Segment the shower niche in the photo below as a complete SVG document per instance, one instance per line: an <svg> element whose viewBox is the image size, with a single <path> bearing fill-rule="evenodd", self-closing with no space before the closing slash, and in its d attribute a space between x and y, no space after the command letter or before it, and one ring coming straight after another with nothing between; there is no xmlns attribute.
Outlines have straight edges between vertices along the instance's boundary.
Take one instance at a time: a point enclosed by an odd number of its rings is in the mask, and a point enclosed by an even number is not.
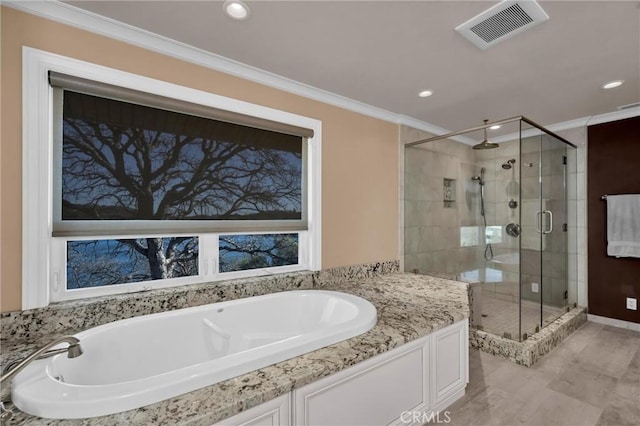
<svg viewBox="0 0 640 426"><path fill-rule="evenodd" d="M443 204L445 208L456 208L456 179L443 178Z"/></svg>
<svg viewBox="0 0 640 426"><path fill-rule="evenodd" d="M516 117L441 136L421 139L418 130L405 132L404 203L404 237L403 258L405 271L438 276L473 283L474 301L472 327L503 337L518 341L524 340L558 318L577 302L577 272L570 269L570 256L575 256L575 248L576 200L569 200L567 188L575 186L576 172L575 145L524 117ZM462 134L479 142L473 146L450 139ZM487 129L497 124L502 126L498 133Z"/></svg>

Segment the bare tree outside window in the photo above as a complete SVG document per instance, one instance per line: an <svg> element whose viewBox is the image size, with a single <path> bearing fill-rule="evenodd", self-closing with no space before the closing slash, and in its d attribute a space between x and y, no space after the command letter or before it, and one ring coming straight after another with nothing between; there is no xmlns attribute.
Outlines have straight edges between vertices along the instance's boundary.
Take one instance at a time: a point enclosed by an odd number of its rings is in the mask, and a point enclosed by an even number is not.
<svg viewBox="0 0 640 426"><path fill-rule="evenodd" d="M302 215L302 138L293 136L79 93L64 91L62 163L62 220L128 220L247 220L300 219ZM175 247L183 247L188 237L121 239L111 244L75 242L68 251L68 261L75 275L95 279L98 269L109 283L114 271L104 271L106 260L99 269L94 262L84 261L85 273L77 272L82 263L74 260L84 258L76 255L92 245L102 258L124 259L126 249L132 264L140 265L139 270L123 274L133 277L148 274L153 280L181 276L176 268L178 256L185 256ZM197 250L191 250L192 260L197 259ZM120 261L113 261L114 268L122 267Z"/></svg>
<svg viewBox="0 0 640 426"><path fill-rule="evenodd" d="M175 238L157 238L121 240L91 240L69 241L67 245L67 289L76 289L138 282L161 278L174 278L198 275L198 237L177 237ZM159 252L164 264L163 268L150 264L147 251L150 249ZM149 246L150 239L154 244Z"/></svg>
<svg viewBox="0 0 640 426"><path fill-rule="evenodd" d="M261 234L259 235L220 235L219 258L220 272L228 272L298 264L298 234Z"/></svg>

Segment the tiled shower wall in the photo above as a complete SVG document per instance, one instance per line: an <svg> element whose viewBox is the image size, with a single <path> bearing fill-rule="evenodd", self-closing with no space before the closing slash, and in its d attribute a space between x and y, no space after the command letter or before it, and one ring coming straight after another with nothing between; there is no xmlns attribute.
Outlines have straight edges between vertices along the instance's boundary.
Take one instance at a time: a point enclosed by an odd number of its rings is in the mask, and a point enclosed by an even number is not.
<svg viewBox="0 0 640 426"><path fill-rule="evenodd" d="M475 155L475 162L479 174L481 166L485 168L485 208L488 226L495 226L500 229L492 245L494 256L494 261L486 263L487 267L501 271L502 275L501 280L495 284L495 292L508 301L517 301L519 296L517 284L519 280L519 238L512 237L506 234L505 227L510 223L520 224L520 204L515 208L509 207L509 202L513 200L519 203L520 191L519 143L515 142L506 142L500 144L499 148L473 151ZM501 167L510 160L517 160L509 170ZM491 284L483 286L485 290L490 288ZM484 244L481 244L481 249L484 254ZM481 265L485 266L483 257Z"/></svg>
<svg viewBox="0 0 640 426"><path fill-rule="evenodd" d="M451 140L441 140L408 149L401 180L405 186L400 195L407 198L401 202L405 224L401 245L403 249L404 270L428 273L461 275L466 273L466 279L473 281L474 270L478 280L486 281L483 275L485 268L491 268L500 273L500 278L484 285L485 291L495 291L511 301L517 300L518 264L518 239L505 235L504 226L510 222L519 223L518 210L509 208L509 200L519 198L519 168L517 164L508 171L500 166L511 158L518 159L518 143L505 143L497 150L475 151L468 145ZM485 248L482 232L482 218L480 214L480 185L471 177L479 175L482 167L486 168L485 177L485 209L488 226L495 226L494 261L486 262L483 257ZM400 139L405 143L427 138L429 134L403 126ZM455 202L445 202L443 195L443 184L445 179L455 180Z"/></svg>
<svg viewBox="0 0 640 426"><path fill-rule="evenodd" d="M470 178L475 175L474 156L470 146L450 140L443 140L408 149L401 180L404 184L400 195L407 200L401 200L401 209L404 208L404 230L400 247L405 251L401 256L404 260L404 270L425 273L446 273L453 274L473 268L477 262L479 251L477 246L467 247L460 247L460 226L478 226L474 200L469 192L472 183ZM402 126L401 131L402 144L430 137L428 133ZM453 180L452 193L455 193L455 201L444 201L444 179ZM405 158L403 146L401 158Z"/></svg>
<svg viewBox="0 0 640 426"><path fill-rule="evenodd" d="M539 241L535 232L535 211L539 210L538 190L537 169L524 167L522 186L519 185L521 161L527 161L526 152L520 160L518 141L501 143L498 149L473 151L469 145L450 140L442 140L413 148L406 165L401 161L399 181L409 189L405 195L404 186L400 190L400 213L406 224L400 233L401 267L406 271L456 274L486 266L502 270L502 282L493 286L484 284L484 291L493 290L514 301L518 296L518 261L522 262L523 274L523 296L539 301L539 295L531 294L531 283L541 279L539 268L540 261ZM578 128L558 133L578 146L578 152L569 150L568 222L568 263L560 255L559 241L544 241L545 259L551 266L545 270L544 282L550 284L551 291L543 292L545 304L563 305L564 291L558 279L564 269L568 267L569 286L569 302L586 306L586 243L583 237L586 227L584 208L586 143L584 129ZM485 203L488 226L495 225L502 227L501 242L494 244L494 262L485 262L483 258L484 244L461 248L460 229L469 226L480 227L479 200L479 184L471 181L471 177L480 174L480 167L485 167ZM401 129L400 159L405 159L404 144L429 137L428 133L404 126ZM456 208L444 208L442 189L444 178L456 179ZM518 259L519 240L504 234L504 226L511 222L520 223L520 209L522 209L523 247L522 258ZM560 178L561 167L543 168L543 177L556 180ZM511 198L519 201L519 191L523 192L522 201L516 210L509 208L508 203ZM513 158L517 163L509 170L502 169L502 164ZM552 191L544 203L549 203L549 208L555 208L552 195L559 196ZM553 217L556 224L564 222L565 218Z"/></svg>

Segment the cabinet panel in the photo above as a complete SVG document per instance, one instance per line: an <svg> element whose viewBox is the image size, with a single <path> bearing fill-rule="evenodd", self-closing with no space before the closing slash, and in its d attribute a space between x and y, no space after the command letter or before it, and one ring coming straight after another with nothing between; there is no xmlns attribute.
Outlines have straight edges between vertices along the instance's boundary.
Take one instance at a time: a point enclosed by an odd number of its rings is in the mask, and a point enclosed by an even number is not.
<svg viewBox="0 0 640 426"><path fill-rule="evenodd" d="M423 424L463 395L468 379L468 322L464 320L416 340L341 371L222 421L214 426L327 426L374 425L415 426Z"/></svg>
<svg viewBox="0 0 640 426"><path fill-rule="evenodd" d="M291 426L291 393L286 394L247 410L241 412L212 426Z"/></svg>
<svg viewBox="0 0 640 426"><path fill-rule="evenodd" d="M431 390L433 400L431 405L436 409L449 398L464 389L468 380L468 352L467 323L464 321L447 327L434 333L432 337L431 359L432 365L431 372L432 370Z"/></svg>
<svg viewBox="0 0 640 426"><path fill-rule="evenodd" d="M396 422L404 411L425 410L429 401L428 371L429 361L428 340L420 339L398 353L394 351L381 355L317 382L311 384L294 391L294 399L296 410L294 417L296 425L314 426L327 425L384 425Z"/></svg>

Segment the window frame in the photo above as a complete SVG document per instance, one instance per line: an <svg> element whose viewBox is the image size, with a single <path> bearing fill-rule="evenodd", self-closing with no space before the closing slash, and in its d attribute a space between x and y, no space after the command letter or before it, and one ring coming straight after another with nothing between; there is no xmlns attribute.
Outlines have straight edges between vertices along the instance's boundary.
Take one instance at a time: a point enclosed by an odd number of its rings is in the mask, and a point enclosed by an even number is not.
<svg viewBox="0 0 640 426"><path fill-rule="evenodd" d="M218 95L27 47L23 47L22 105L23 127L23 179L22 310L46 306L52 302L111 294L126 293L151 289L303 270L319 270L321 266L321 156L322 124L319 120ZM79 237L53 237L54 175L53 114L54 90L47 79L50 71L99 82L226 111L313 130L314 135L303 140L303 148L306 152L306 163L303 168L303 193L306 198L307 230L261 229L257 230L227 229L205 234L199 231L191 232L187 229L163 233L156 236L191 235L199 236L199 274L195 276L91 288L78 290L60 290L66 282L66 240L145 237L150 235L131 234L123 235L90 235ZM285 266L222 273L218 272L218 234L247 234L298 233L298 264ZM214 239L214 248L209 246Z"/></svg>

